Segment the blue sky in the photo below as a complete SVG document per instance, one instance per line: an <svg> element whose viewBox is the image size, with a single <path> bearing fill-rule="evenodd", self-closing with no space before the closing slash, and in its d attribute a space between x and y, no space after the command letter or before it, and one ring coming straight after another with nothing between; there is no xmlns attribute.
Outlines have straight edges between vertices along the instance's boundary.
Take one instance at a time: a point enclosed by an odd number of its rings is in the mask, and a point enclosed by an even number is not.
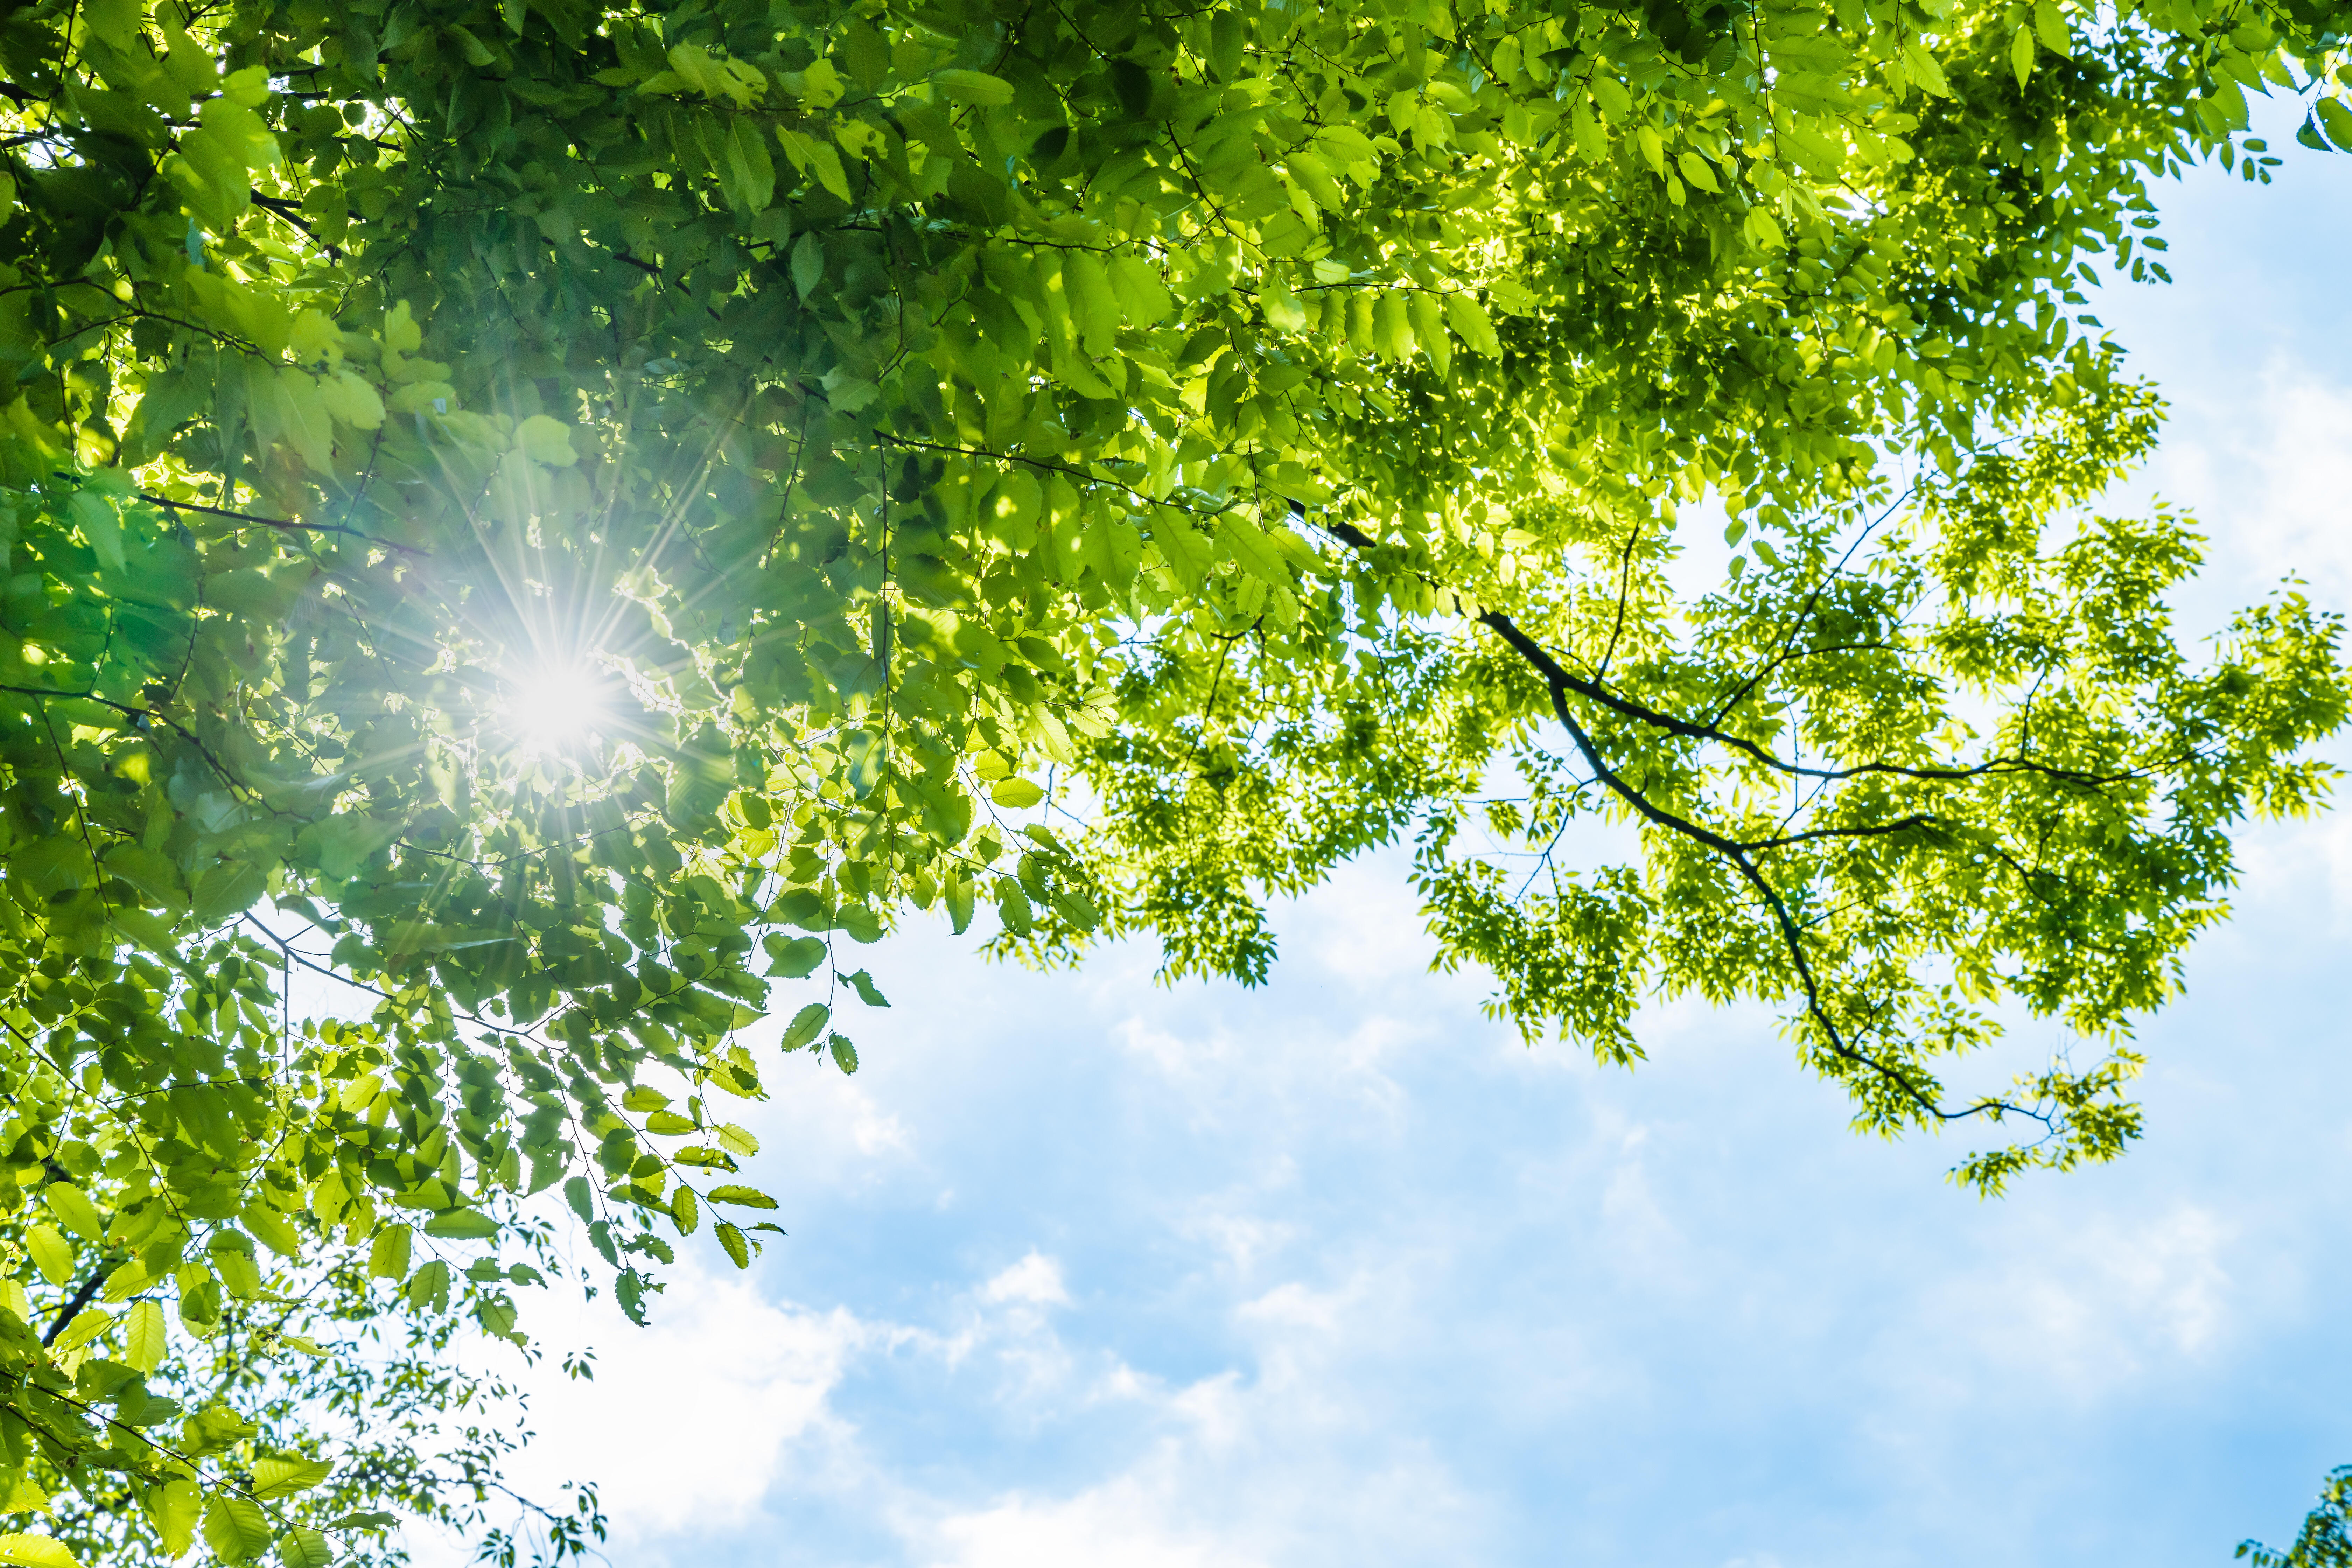
<svg viewBox="0 0 2352 1568"><path fill-rule="evenodd" d="M646 1331L576 1300L529 1303L545 1341L597 1346L593 1385L536 1377L528 1484L599 1477L624 1564L1207 1568L1573 1563L1782 1568L1975 1563L2221 1564L2243 1534L2286 1539L2327 1466L2350 1461L2352 1075L2342 984L2352 922L2352 817L2252 830L2238 919L2196 951L2188 999L2145 1028L2150 1134L2127 1161L1979 1202L1943 1181L1961 1142L1864 1142L1758 1013L1664 1006L1644 1020L1651 1061L1631 1075L1517 1038L1478 1015L1479 980L1427 974L1428 945L1394 860L1369 860L1283 915L1284 958L1269 988L1153 987L1149 952L1114 950L1073 977L992 967L928 928L874 951L893 1010L857 1020L865 1068L851 1081L795 1058L751 1122L790 1234L745 1276L706 1256L680 1265ZM2161 492L2208 525L2212 562L2183 608L2200 626L2295 571L2323 604L2352 607L2351 163L2292 146L2269 190L2200 173L2168 197L2175 287L2106 295L2099 309L2176 403L2165 453L2116 504Z"/></svg>

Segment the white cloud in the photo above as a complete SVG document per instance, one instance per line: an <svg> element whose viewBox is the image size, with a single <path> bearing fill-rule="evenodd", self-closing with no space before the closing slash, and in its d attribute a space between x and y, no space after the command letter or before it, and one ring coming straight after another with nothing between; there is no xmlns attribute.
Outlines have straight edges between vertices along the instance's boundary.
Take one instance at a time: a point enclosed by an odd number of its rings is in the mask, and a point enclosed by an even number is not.
<svg viewBox="0 0 2352 1568"><path fill-rule="evenodd" d="M605 1507L628 1531L647 1534L717 1532L741 1524L755 1511L788 1446L841 1433L826 1405L849 1362L863 1350L901 1337L888 1328L863 1323L844 1310L819 1312L764 1300L747 1279L717 1277L687 1259L670 1272L667 1290L652 1303L653 1326L637 1330L558 1290L533 1307L531 1326L551 1345L592 1339L600 1351L593 1381L572 1381L547 1371L531 1379L530 1420L548 1441L527 1451L515 1478L520 1490L551 1495L573 1467L581 1448L565 1438L573 1434L632 1435L616 1447L627 1461L598 1467Z"/></svg>
<svg viewBox="0 0 2352 1568"><path fill-rule="evenodd" d="M1175 1222L1178 1234L1187 1239L1206 1241L1217 1249L1231 1270L1243 1275L1250 1273L1260 1260L1276 1256L1301 1236L1300 1226L1252 1212L1254 1194L1222 1194L1205 1203L1198 1211Z"/></svg>
<svg viewBox="0 0 2352 1568"><path fill-rule="evenodd" d="M526 1300L524 1326L544 1354L533 1366L520 1366L509 1346L476 1338L461 1342L465 1363L520 1390L524 1408L505 1410L503 1419L537 1434L507 1469L507 1484L536 1502L561 1507L574 1481L593 1483L613 1525L614 1544L641 1564L694 1558L693 1542L729 1536L753 1523L788 1452L835 1460L850 1432L827 1404L849 1364L863 1352L902 1342L906 1331L862 1322L845 1310L816 1311L764 1300L747 1277L716 1277L688 1257L667 1271L667 1289L651 1301L651 1327L629 1325L605 1297L590 1303L560 1285ZM472 1560L471 1545L434 1532L410 1531L407 1539L421 1568L455 1568ZM593 1346L593 1377L573 1380L561 1367L565 1351Z"/></svg>
<svg viewBox="0 0 2352 1568"><path fill-rule="evenodd" d="M1923 1342L1973 1349L1979 1376L2022 1377L2075 1401L2112 1394L2160 1367L2197 1364L2221 1350L2234 1329L2235 1282L2226 1258L2233 1237L2230 1224L2205 1205L2181 1203L2145 1216L2100 1215L2085 1223L2031 1226L2011 1237L2005 1254L1948 1282L1941 1293L1922 1300L1917 1316L1895 1324L1890 1356Z"/></svg>
<svg viewBox="0 0 2352 1568"><path fill-rule="evenodd" d="M2195 514L2211 540L2200 600L2237 602L2292 574L2305 579L2315 600L2335 607L2352 606L2352 386L2296 358L2275 353L2253 377L2166 388L2180 403L2159 450L2136 488L2149 488Z"/></svg>
<svg viewBox="0 0 2352 1568"><path fill-rule="evenodd" d="M1133 1461L1062 1494L1016 1487L959 1508L908 1500L895 1519L910 1562L927 1568L1255 1568L1454 1563L1475 1556L1477 1510L1443 1464L1411 1438L1386 1435L1360 1404L1278 1373L1255 1381L1232 1371L1158 1394L1139 1415L1169 1425Z"/></svg>
<svg viewBox="0 0 2352 1568"><path fill-rule="evenodd" d="M980 1290L981 1300L992 1303L1022 1303L1034 1306L1070 1304L1059 1263L1033 1250L1018 1262L987 1281Z"/></svg>
<svg viewBox="0 0 2352 1568"><path fill-rule="evenodd" d="M1282 1328L1305 1329L1327 1333L1338 1329L1342 1312L1349 1304L1353 1291L1316 1291L1296 1281L1279 1286L1254 1300L1244 1302L1236 1309L1236 1316L1245 1322L1255 1321Z"/></svg>
<svg viewBox="0 0 2352 1568"><path fill-rule="evenodd" d="M1139 1478L1127 1478L1059 1501L1015 1496L979 1510L949 1516L931 1527L916 1560L929 1568L1249 1568L1268 1562L1226 1538L1179 1525L1170 1519L1171 1498Z"/></svg>

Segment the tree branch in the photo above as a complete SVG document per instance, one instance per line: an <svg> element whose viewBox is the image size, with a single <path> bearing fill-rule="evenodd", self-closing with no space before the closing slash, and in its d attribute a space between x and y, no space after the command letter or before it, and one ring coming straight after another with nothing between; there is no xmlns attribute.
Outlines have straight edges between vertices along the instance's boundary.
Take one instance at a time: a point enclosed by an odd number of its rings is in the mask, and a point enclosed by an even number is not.
<svg viewBox="0 0 2352 1568"><path fill-rule="evenodd" d="M141 500L173 511L190 511L284 531L330 533L351 537L396 552L417 557L429 557L430 551L391 541L344 525L307 522L296 520L276 519L208 505L175 500L142 491L135 492Z"/></svg>
<svg viewBox="0 0 2352 1568"><path fill-rule="evenodd" d="M1597 779L1644 819L1715 851L1731 864L1766 906L1782 939L1811 1017L1832 1054L1885 1080L1925 1118L1942 1123L1984 1113L2016 1113L2050 1127L2050 1116L2013 1102L1986 1100L1960 1110L1948 1110L1921 1089L1909 1075L1852 1044L1831 1016L1806 950L1802 931L1787 902L1754 859L1755 852L1821 837L1876 836L1933 827L1933 818L1922 813L1873 827L1821 829L1750 842L1736 840L1660 805L1609 764L1566 700L1571 693L1667 732L1731 746L1784 773L1830 781L1875 772L1926 779L1961 780L1997 771L2034 771L2095 786L2108 780L2027 763L1990 763L1969 768L1920 769L1894 764L1863 764L1842 770L1814 769L1783 762L1752 742L1632 701L1592 681L1574 676L1545 647L1500 611L1487 610L1474 618L1504 639L1545 681L1555 714ZM1323 522L1324 531L1360 552L1377 548L1377 541L1347 522Z"/></svg>
<svg viewBox="0 0 2352 1568"><path fill-rule="evenodd" d="M82 1282L73 1296L62 1304L41 1342L45 1347L51 1345L87 1305L115 1270L118 1264L108 1262L96 1268Z"/></svg>

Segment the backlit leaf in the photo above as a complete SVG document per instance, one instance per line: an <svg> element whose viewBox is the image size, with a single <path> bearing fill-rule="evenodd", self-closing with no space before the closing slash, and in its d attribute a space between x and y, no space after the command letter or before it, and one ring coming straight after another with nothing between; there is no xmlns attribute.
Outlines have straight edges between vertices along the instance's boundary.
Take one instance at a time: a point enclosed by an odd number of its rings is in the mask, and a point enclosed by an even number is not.
<svg viewBox="0 0 2352 1568"><path fill-rule="evenodd" d="M63 1543L52 1537L22 1533L0 1533L0 1563L16 1568L80 1568L79 1562Z"/></svg>
<svg viewBox="0 0 2352 1568"><path fill-rule="evenodd" d="M265 1456L255 1460L252 1469L254 1496L271 1500L293 1495L322 1483L333 1470L330 1462L290 1456Z"/></svg>
<svg viewBox="0 0 2352 1568"><path fill-rule="evenodd" d="M161 1305L151 1300L133 1302L123 1319L124 1362L142 1373L152 1374L163 1364L168 1349L168 1326Z"/></svg>

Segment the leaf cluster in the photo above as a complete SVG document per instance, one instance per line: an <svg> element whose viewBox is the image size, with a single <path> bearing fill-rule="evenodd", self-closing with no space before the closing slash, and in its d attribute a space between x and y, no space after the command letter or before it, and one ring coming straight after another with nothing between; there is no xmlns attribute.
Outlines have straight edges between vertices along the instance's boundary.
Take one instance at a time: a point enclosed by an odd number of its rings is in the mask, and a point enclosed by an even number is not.
<svg viewBox="0 0 2352 1568"><path fill-rule="evenodd" d="M2159 411L2088 308L2098 276L2165 277L2150 183L2206 156L2268 179L2245 95L2301 94L2306 142L2352 146L2344 6L2321 0L1791 0L1584 9L1517 0L1034 5L982 0L36 0L0 21L0 1079L10 1268L136 1301L90 1333L147 1336L165 1300L200 1344L270 1297L261 1248L298 1269L349 1247L415 1311L518 1340L515 1205L561 1190L633 1316L700 1226L747 1266L781 1201L736 1177L757 1146L727 1112L771 1071L741 1039L782 981L805 986L780 1044L855 1071L845 1005L887 1005L858 951L919 910L1042 963L1120 932L1158 937L1171 974L1265 975L1268 904L1373 846L1409 840L1440 963L1489 969L1500 1014L1631 1061L1646 996L1764 997L1869 1130L2023 1120L1959 1173L1990 1191L2023 1168L2113 1157L2137 1131L2130 1022L2176 990L2184 944L2224 910L2238 820L2317 805L2330 775L2304 753L2346 714L2336 622L2291 592L2242 616L2200 663L2164 609L2202 548L2187 519L2102 515L2098 498L2153 442ZM132 1451L43 1405L79 1385L22 1310L0 1420L61 1433L38 1463ZM1948 1089L1946 1077L2000 1037L2004 1002L2050 1024L2063 1045L2005 1089ZM348 1016L296 1023L296 973L332 978ZM1692 579L1697 516L1726 522L1722 580ZM137 1471L149 1489L203 1476L192 1447ZM532 710L561 689L588 713L567 737Z"/></svg>

